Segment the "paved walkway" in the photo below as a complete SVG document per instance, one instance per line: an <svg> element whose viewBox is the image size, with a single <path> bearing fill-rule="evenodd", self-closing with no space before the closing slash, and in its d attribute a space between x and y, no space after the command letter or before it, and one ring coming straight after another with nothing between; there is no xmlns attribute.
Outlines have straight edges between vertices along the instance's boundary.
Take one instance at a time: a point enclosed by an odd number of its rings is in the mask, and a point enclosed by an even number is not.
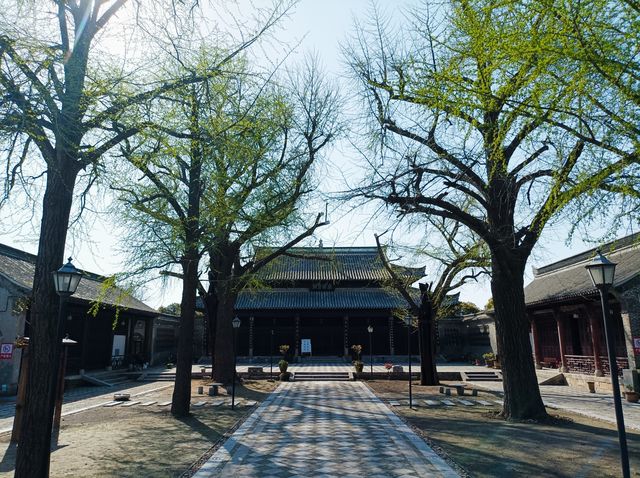
<svg viewBox="0 0 640 478"><path fill-rule="evenodd" d="M205 464L194 477L283 478L306 477L379 478L458 477L453 469L437 455L361 382L301 382L281 384Z"/></svg>
<svg viewBox="0 0 640 478"><path fill-rule="evenodd" d="M577 390L568 386L556 385L540 385L540 391L544 404L549 407L563 410L613 423L616 421L612 393L593 393ZM626 429L640 430L640 403L629 403L622 397L622 404ZM467 382L476 387L502 393L503 389L501 382Z"/></svg>

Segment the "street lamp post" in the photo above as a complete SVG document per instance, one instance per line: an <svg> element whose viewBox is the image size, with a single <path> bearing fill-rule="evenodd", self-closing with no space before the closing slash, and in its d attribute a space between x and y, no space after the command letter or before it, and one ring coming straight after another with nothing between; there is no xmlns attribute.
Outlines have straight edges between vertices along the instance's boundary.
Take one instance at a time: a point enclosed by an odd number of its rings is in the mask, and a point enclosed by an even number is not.
<svg viewBox="0 0 640 478"><path fill-rule="evenodd" d="M589 273L594 286L599 290L601 302L609 362L614 401L615 412L620 446L622 473L624 478L630 478L630 473L627 444L618 377L618 368L615 355L615 347L608 301L608 294L609 288L613 285L616 265L603 256L598 249L596 255L586 268Z"/></svg>
<svg viewBox="0 0 640 478"><path fill-rule="evenodd" d="M63 343L64 329L65 327L64 314L67 299L75 293L82 277L82 273L72 264L72 258L68 257L68 262L56 271L52 272L53 280L55 289L60 298L59 302L58 321L58 334L57 338L60 343ZM63 402L66 346L63 346L57 371L54 371L52 378L54 385L54 393L52 406L54 418L52 425L52 435L56 442L59 433L62 402Z"/></svg>
<svg viewBox="0 0 640 478"><path fill-rule="evenodd" d="M411 316L407 315L405 318L405 322L407 326L408 350L408 360L409 382L409 407L412 408L412 381L411 377L412 373L412 369L411 346Z"/></svg>
<svg viewBox="0 0 640 478"><path fill-rule="evenodd" d="M234 332L233 339L234 366L233 371L232 394L232 401L231 408L234 409L235 407L235 388L236 378L237 356L237 332L241 324L241 320L236 316L232 321L233 331Z"/></svg>
<svg viewBox="0 0 640 478"><path fill-rule="evenodd" d="M372 340L373 326L369 325L367 328L369 335L369 342L370 362L370 374L372 378L373 372L373 357Z"/></svg>
<svg viewBox="0 0 640 478"><path fill-rule="evenodd" d="M273 380L273 349L274 333L274 329L271 329L270 334L270 379Z"/></svg>

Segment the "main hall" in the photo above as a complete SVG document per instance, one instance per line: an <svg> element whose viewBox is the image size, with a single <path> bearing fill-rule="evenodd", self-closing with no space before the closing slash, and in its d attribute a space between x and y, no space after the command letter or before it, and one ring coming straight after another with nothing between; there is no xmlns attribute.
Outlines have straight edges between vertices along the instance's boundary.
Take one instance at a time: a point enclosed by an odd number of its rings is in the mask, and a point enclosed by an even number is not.
<svg viewBox="0 0 640 478"><path fill-rule="evenodd" d="M407 328L402 320L408 304L397 291L393 290L390 283L391 274L386 270L377 247L293 247L259 272L257 280L261 287L240 292L236 305L236 313L243 323L238 334L238 354L252 358L277 354L279 345L289 345L291 355L296 358L303 356L352 357L351 345L362 345L364 355L389 356L408 353ZM393 271L410 285L424 277L424 267L412 267L393 266ZM417 352L417 333L411 335L412 350ZM368 327L374 327L369 337ZM372 351L368 349L371 338Z"/></svg>

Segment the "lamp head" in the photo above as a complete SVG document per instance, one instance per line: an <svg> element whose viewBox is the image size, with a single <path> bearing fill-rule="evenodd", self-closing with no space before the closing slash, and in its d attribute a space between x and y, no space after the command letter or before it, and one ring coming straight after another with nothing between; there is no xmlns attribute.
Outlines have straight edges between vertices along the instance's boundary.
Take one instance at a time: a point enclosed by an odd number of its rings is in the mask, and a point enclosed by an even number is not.
<svg viewBox="0 0 640 478"><path fill-rule="evenodd" d="M52 273L56 291L61 297L66 297L73 295L76 291L82 276L82 273L71 263L72 259L70 256L67 263L60 268Z"/></svg>
<svg viewBox="0 0 640 478"><path fill-rule="evenodd" d="M606 257L602 255L601 251L597 250L593 259L589 264L585 266L595 287L600 288L608 287L613 285L615 273L616 263L609 261Z"/></svg>
<svg viewBox="0 0 640 478"><path fill-rule="evenodd" d="M236 316L232 321L232 325L234 329L238 329L239 328L241 324L241 320Z"/></svg>
<svg viewBox="0 0 640 478"><path fill-rule="evenodd" d="M373 326L371 325L370 324L367 328L368 332L371 333L373 332Z"/></svg>

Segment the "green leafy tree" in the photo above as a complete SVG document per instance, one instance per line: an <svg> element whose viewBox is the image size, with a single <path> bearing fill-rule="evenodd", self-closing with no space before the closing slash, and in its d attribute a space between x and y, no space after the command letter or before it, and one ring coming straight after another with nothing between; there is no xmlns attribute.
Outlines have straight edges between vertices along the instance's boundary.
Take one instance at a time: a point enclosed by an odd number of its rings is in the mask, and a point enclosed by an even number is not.
<svg viewBox="0 0 640 478"><path fill-rule="evenodd" d="M0 34L0 140L6 161L5 197L15 185L25 181L32 157L39 157L44 163L45 178L40 234L33 286L33 299L30 311L30 371L28 379L26 405L20 412L23 416L16 460L16 476L34 478L48 475L54 396L61 345L61 323L58 312L59 299L53 287L50 274L62 265L74 193L79 174L86 174L86 190L94 184L96 175L102 168L101 158L110 150L142 130L144 123L131 124L126 128L121 127L120 119L128 110L185 85L195 84L218 72L220 66L204 75L170 79L161 83L150 81L154 73L139 70L128 62L115 69L104 61L108 56L101 41L116 16L122 14L134 19L141 12L142 2L122 0L74 1L54 0L46 2L1 1ZM288 6L284 5L266 18L265 23L238 48L235 53L252 43L286 13ZM187 18L196 2L159 1L177 17Z"/></svg>
<svg viewBox="0 0 640 478"><path fill-rule="evenodd" d="M399 214L436 216L460 222L485 242L491 254L491 287L495 306L498 347L503 356L504 400L502 415L509 419L539 418L547 415L539 393L531 352L523 291L525 265L545 226L559 218L563 210L576 199L637 176L637 152L633 146L623 152L610 149L611 130L596 119L596 107L576 94L576 84L583 85L588 76L559 53L551 54L548 46L558 43L558 21L550 12L533 10L530 2L497 3L484 0L464 0L448 2L434 16L428 5L411 13L395 43L386 23L378 14L370 24L360 27L347 53L354 75L369 106L371 135L382 146L370 164L375 173L359 191L365 197L378 199L393 207ZM584 129L597 141L574 134Z"/></svg>
<svg viewBox="0 0 640 478"><path fill-rule="evenodd" d="M421 385L437 385L439 382L436 369L436 346L435 342L437 322L439 318L450 316L460 306L450 304L447 296L466 283L473 281L486 272L489 265L488 251L482 240L466 232L460 224L447 220L435 218L429 220L435 231L427 238L430 246L417 250L418 254L427 256L439 265L435 280L429 284L419 283L419 300L412 290L411 283L414 279L396 268L389 262L377 235L376 242L381 259L385 268L391 276L391 285L400 293L407 303L409 313L416 318L420 349L421 363ZM434 245L436 233L443 239L441 248Z"/></svg>

